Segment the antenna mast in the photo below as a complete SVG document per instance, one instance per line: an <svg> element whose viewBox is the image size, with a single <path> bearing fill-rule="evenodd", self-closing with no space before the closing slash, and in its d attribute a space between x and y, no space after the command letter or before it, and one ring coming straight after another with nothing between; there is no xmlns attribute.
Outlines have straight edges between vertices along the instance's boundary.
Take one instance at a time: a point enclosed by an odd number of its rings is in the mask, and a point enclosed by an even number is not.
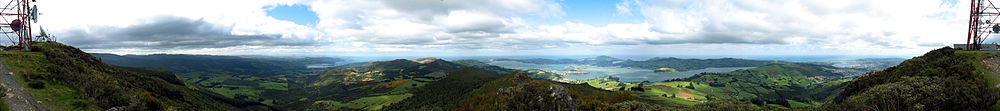
<svg viewBox="0 0 1000 111"><path fill-rule="evenodd" d="M998 17L1000 17L1000 9L994 5L994 3L989 0L972 0L970 14L968 34L966 46L966 50L980 50L984 41L993 33L1000 33L1000 21L997 21Z"/></svg>
<svg viewBox="0 0 1000 111"><path fill-rule="evenodd" d="M29 4L36 1L34 0L0 0L0 5L4 6L0 10L0 32L10 40L15 46L13 47L20 48L26 50L30 50L32 44L32 25L37 19L37 7L32 6Z"/></svg>

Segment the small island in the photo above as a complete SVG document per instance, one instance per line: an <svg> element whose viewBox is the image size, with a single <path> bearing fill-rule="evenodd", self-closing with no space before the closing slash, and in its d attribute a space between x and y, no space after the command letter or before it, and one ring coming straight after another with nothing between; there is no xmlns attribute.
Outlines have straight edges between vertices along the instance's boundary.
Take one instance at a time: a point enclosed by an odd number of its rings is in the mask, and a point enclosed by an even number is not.
<svg viewBox="0 0 1000 111"><path fill-rule="evenodd" d="M677 72L677 70L672 68L667 68L663 67L665 68L658 68L654 70L654 72L659 73L668 73Z"/></svg>

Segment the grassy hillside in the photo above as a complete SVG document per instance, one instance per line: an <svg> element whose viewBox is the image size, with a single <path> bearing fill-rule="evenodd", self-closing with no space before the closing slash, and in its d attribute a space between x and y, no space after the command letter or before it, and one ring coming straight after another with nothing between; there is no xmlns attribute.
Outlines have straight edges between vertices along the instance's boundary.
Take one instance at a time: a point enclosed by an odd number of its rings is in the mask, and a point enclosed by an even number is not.
<svg viewBox="0 0 1000 111"><path fill-rule="evenodd" d="M21 83L32 87L28 91L42 102L50 110L104 110L114 107L124 108L130 110L224 110L228 111L235 110L268 110L268 107L258 103L238 101L224 98L217 94L184 84L178 84L171 79L176 77L157 73L151 74L143 74L158 71L145 69L135 69L123 70L110 65L104 64L98 59L73 47L53 42L38 42L30 52L0 52L0 56L12 71L16 73L16 79Z"/></svg>
<svg viewBox="0 0 1000 111"><path fill-rule="evenodd" d="M898 65L881 71L873 72L850 81L842 93L838 95L828 107L844 110L983 110L992 108L996 111L1000 94L996 85L998 76L996 60L999 56L986 52L957 50L946 47L931 51L921 56L907 60Z"/></svg>

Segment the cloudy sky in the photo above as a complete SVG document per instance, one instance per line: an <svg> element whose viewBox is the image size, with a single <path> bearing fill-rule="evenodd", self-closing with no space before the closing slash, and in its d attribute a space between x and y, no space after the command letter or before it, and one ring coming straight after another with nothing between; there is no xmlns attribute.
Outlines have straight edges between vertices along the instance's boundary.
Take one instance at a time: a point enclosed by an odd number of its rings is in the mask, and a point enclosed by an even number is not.
<svg viewBox="0 0 1000 111"><path fill-rule="evenodd" d="M325 55L348 56L444 56L531 55L917 55L933 49L965 41L970 0L950 0L492 0L488 1L474 0L37 0L41 14L38 23L58 38L60 42L75 46L89 52L124 54L140 54L163 53L233 55Z"/></svg>

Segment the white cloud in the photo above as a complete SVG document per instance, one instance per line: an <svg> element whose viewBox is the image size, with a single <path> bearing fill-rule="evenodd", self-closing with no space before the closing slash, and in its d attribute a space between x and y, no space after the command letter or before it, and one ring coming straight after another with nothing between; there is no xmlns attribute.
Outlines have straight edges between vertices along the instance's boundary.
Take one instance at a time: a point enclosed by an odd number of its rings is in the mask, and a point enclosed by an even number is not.
<svg viewBox="0 0 1000 111"><path fill-rule="evenodd" d="M963 41L968 5L968 1L960 1L959 5L945 4L937 0L801 0L779 1L751 0L624 0L619 4L606 4L615 6L615 15L638 16L644 19L638 23L612 23L605 25L591 25L584 21L569 21L559 1L552 0L306 0L298 1L276 0L80 0L46 0L38 2L43 14L40 24L58 34L84 34L99 37L113 36L116 29L124 29L158 22L155 18L166 16L179 17L203 21L213 29L228 30L229 34L222 37L257 37L256 41L294 41L287 44L238 44L234 46L160 50L113 47L93 47L87 50L107 52L149 52L212 53L223 52L253 54L262 51L293 54L308 53L370 53L393 52L430 53L485 53L498 54L521 53L561 54L613 53L654 54L701 51L705 54L752 54L777 51L783 54L864 54L870 52L893 52L901 54L918 54L930 49ZM296 24L267 16L265 7L291 4L308 4L320 19L314 27ZM92 45L102 41L86 40L94 37L82 37L73 41L63 41L75 45ZM557 24L540 24L530 21L539 19L565 21ZM149 41L132 41L131 45L156 44ZM259 35L275 36L274 40L262 40ZM305 50L300 48L317 48L324 51ZM708 48L708 47L736 47L742 48Z"/></svg>

